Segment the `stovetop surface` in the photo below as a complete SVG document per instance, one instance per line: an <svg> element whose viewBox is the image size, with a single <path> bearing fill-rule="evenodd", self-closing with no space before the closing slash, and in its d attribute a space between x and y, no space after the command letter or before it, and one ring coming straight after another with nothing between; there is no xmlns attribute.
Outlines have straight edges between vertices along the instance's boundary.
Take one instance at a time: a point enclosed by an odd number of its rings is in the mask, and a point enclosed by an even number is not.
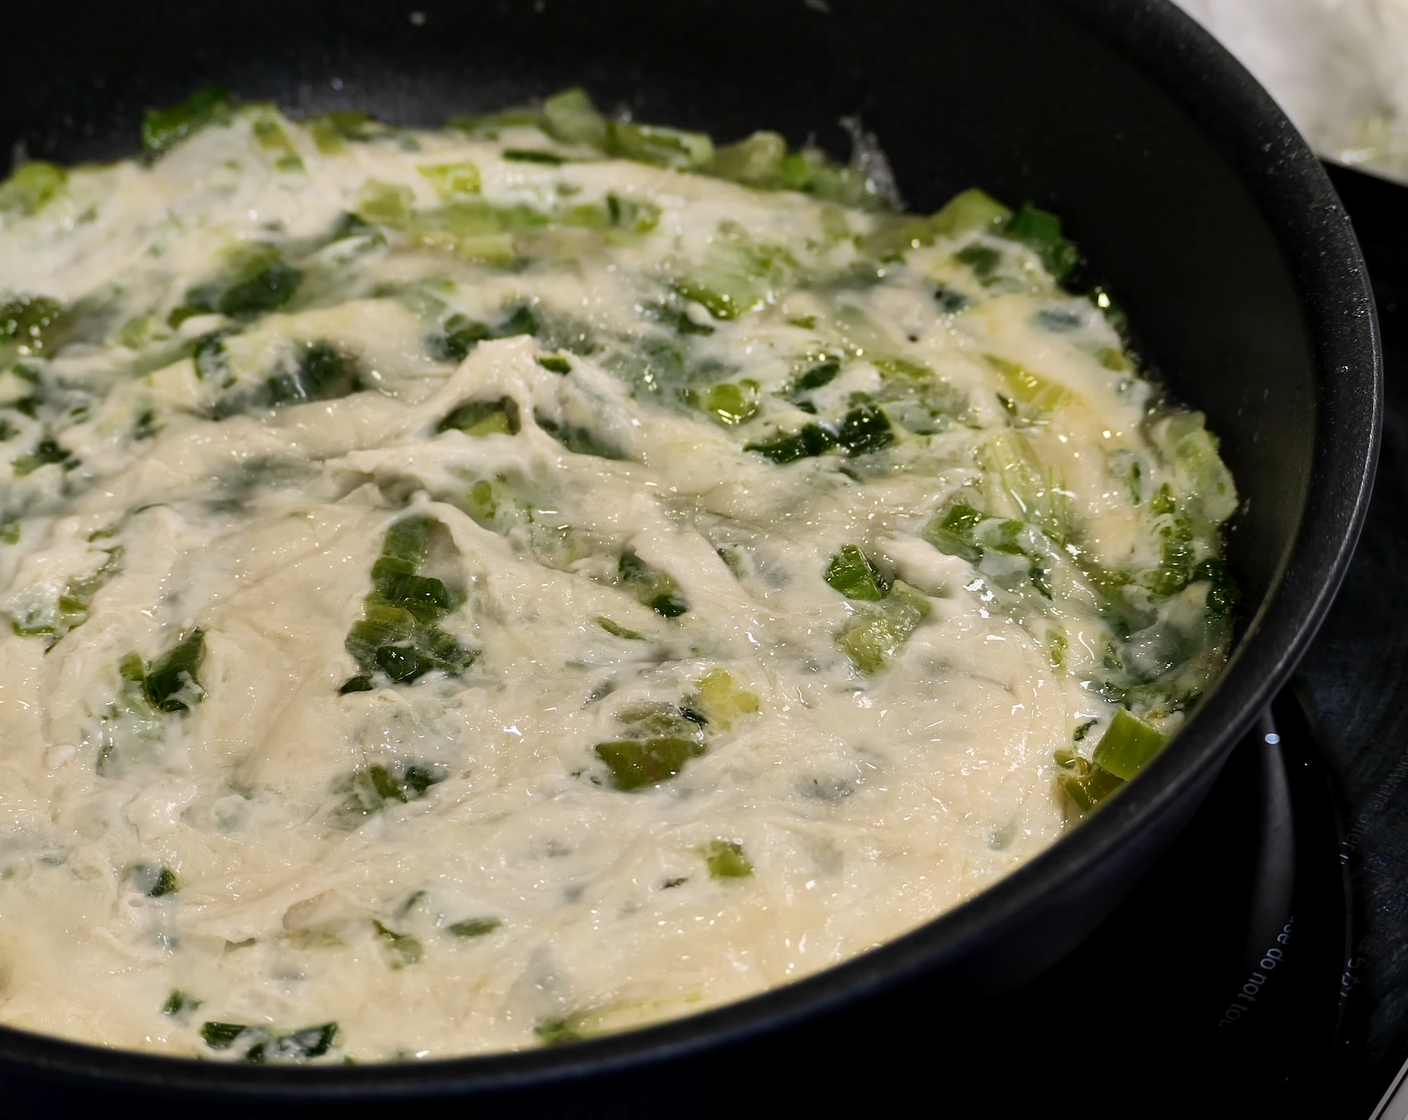
<svg viewBox="0 0 1408 1120"><path fill-rule="evenodd" d="M1408 1053L1408 580L1408 190L1332 169L1369 258L1386 338L1388 396L1383 451L1369 519L1345 585L1292 686L1233 754L1193 822L1125 903L1070 957L1022 990L958 1009L921 980L767 1037L639 1070L529 1092L412 1107L467 1109L484 1116L711 1115L760 1093L785 1094L790 1109L833 1115L862 1103L887 1109L919 1094L941 1114L1016 1116L1072 1107L1085 1116L1269 1115L1276 1106L1331 1120L1367 1120ZM139 1102L49 1083L0 1076L0 1109L11 1116L121 1109ZM297 1115L384 1116L388 1107L345 1103L328 1110L296 1109ZM249 1116L251 1105L199 1106L204 1117Z"/></svg>

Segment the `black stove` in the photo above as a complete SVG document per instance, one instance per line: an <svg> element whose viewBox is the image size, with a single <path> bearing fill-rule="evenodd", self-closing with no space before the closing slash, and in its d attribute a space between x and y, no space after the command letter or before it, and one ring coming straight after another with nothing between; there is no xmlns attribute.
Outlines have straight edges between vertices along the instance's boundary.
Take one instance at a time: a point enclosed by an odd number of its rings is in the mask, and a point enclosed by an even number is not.
<svg viewBox="0 0 1408 1120"><path fill-rule="evenodd" d="M750 1105L825 1116L912 1110L947 1117L1117 1117L1286 1115L1369 1120L1408 1059L1408 190L1332 167L1369 259L1386 340L1387 404L1382 456L1368 522L1344 588L1297 676L1235 751L1187 830L1133 893L1075 953L1022 990L960 1007L919 981L769 1036L639 1070L536 1090L466 1100L281 1110L262 1105L198 1106L204 1117L272 1115L379 1116L425 1110L484 1116L714 1116ZM13 1116L191 1108L190 1104L105 1095L43 1082L0 1077L0 1113ZM1407 1095L1384 1118L1400 1120Z"/></svg>

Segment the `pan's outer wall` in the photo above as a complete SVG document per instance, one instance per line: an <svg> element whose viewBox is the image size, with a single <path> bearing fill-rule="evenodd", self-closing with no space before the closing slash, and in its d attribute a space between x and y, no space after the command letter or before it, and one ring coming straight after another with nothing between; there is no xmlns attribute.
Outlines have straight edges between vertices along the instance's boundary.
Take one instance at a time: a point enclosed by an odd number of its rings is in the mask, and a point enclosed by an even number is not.
<svg viewBox="0 0 1408 1120"><path fill-rule="evenodd" d="M1117 901L1188 818L1234 742L1302 653L1340 579L1363 515L1376 451L1380 394L1377 339L1366 275L1343 212L1313 157L1259 87L1206 36L1163 0L930 0L922 5L893 0L694 0L689 5L595 0L487 4L422 2L415 17L404 2L321 5L56 5L26 9L22 43L0 71L0 142L60 162L131 155L143 107L174 102L205 82L220 81L248 99L273 99L293 114L362 107L397 123L435 125L451 114L498 109L576 83L648 120L705 128L724 141L766 126L846 152L837 118L858 113L882 141L913 209L930 210L974 183L1011 202L1030 199L1061 214L1100 279L1126 303L1142 349L1179 397L1207 411L1246 502L1230 541L1230 559L1245 589L1248 625L1232 666L1185 733L1108 809L992 890L912 935L818 977L702 1016L567 1049L407 1066L285 1070L202 1064L116 1053L0 1029L0 1059L25 1068L181 1092L326 1096L447 1092L567 1076L657 1058L781 1024L922 971L939 971L956 991L1018 984L1068 951Z"/></svg>

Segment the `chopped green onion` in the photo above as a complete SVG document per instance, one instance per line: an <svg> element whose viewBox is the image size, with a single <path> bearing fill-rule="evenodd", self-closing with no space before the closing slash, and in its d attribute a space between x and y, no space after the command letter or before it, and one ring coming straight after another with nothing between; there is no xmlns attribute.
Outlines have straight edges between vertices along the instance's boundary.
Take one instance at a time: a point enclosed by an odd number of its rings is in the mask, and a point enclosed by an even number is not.
<svg viewBox="0 0 1408 1120"><path fill-rule="evenodd" d="M170 867L162 866L158 871L155 881L146 893L151 897L161 897L179 892L179 883L175 873Z"/></svg>
<svg viewBox="0 0 1408 1120"><path fill-rule="evenodd" d="M599 626L613 636L627 640L645 640L644 635L620 625L609 618L603 616L596 619Z"/></svg>
<svg viewBox="0 0 1408 1120"><path fill-rule="evenodd" d="M797 432L790 434L779 434L767 442L746 444L745 450L759 453L781 466L803 458L819 456L837 445L837 437L829 430L815 423L806 425Z"/></svg>
<svg viewBox="0 0 1408 1120"><path fill-rule="evenodd" d="M992 472L1024 521L1040 526L1057 544L1063 544L1069 535L1070 525L1069 501L1060 484L1060 478L1056 471L1041 461L1027 440L1020 432L1008 430L995 433L980 450L980 460L987 469Z"/></svg>
<svg viewBox="0 0 1408 1120"><path fill-rule="evenodd" d="M336 155L344 150L346 141L365 142L390 131L366 112L355 110L334 110L303 121L320 153L327 155Z"/></svg>
<svg viewBox="0 0 1408 1120"><path fill-rule="evenodd" d="M1039 256L1044 267L1058 283L1064 281L1079 260L1079 252L1075 245L1063 236L1061 221L1056 215L1038 208L1026 201L1002 229L1003 235L1027 246Z"/></svg>
<svg viewBox="0 0 1408 1120"><path fill-rule="evenodd" d="M345 826L353 827L392 804L405 804L422 798L431 787L444 779L445 775L420 766L410 765L400 770L399 774L380 764L353 771L335 783L333 791L343 796L334 816Z"/></svg>
<svg viewBox="0 0 1408 1120"><path fill-rule="evenodd" d="M457 313L450 316L445 322L442 335L434 341L433 348L438 359L449 361L462 361L475 346L480 342L494 337L494 332L487 324L470 319L461 314Z"/></svg>
<svg viewBox="0 0 1408 1120"><path fill-rule="evenodd" d="M788 148L785 138L776 132L758 131L741 141L716 149L712 161L705 170L714 176L757 187L767 188L782 185Z"/></svg>
<svg viewBox="0 0 1408 1120"><path fill-rule="evenodd" d="M377 936L385 942L392 969L400 969L418 963L423 957L423 946L417 938L390 929L375 919L373 925Z"/></svg>
<svg viewBox="0 0 1408 1120"><path fill-rule="evenodd" d="M578 1030L566 1019L558 1019L539 1024L534 1027L534 1033L545 1046L556 1046L581 1040L582 1036Z"/></svg>
<svg viewBox="0 0 1408 1120"><path fill-rule="evenodd" d="M973 301L968 297L957 291L942 284L938 284L935 289L934 296L942 313L946 315L953 315L971 306Z"/></svg>
<svg viewBox="0 0 1408 1120"><path fill-rule="evenodd" d="M675 582L669 575L654 568L641 561L634 549L628 547L623 551L618 566L618 573L622 581L640 602L667 618L675 618L688 611L688 603Z"/></svg>
<svg viewBox="0 0 1408 1120"><path fill-rule="evenodd" d="M492 401L472 401L460 406L436 425L436 433L453 429L475 437L497 434L516 435L521 429L519 406L512 397L502 397Z"/></svg>
<svg viewBox="0 0 1408 1120"><path fill-rule="evenodd" d="M443 201L447 201L480 194L482 186L482 178L478 167L470 162L458 162L418 166L417 170L430 184Z"/></svg>
<svg viewBox="0 0 1408 1120"><path fill-rule="evenodd" d="M32 294L22 294L11 297L0 304L0 342L15 340L32 350L43 349L45 331L58 321L62 313L62 305L51 297ZM12 372L24 379L37 382L39 377L26 366L15 366Z"/></svg>
<svg viewBox="0 0 1408 1120"><path fill-rule="evenodd" d="M257 273L231 286L221 297L216 306L217 310L233 318L249 318L275 309L286 303L301 283L303 276L301 272L280 261L275 261Z"/></svg>
<svg viewBox="0 0 1408 1120"><path fill-rule="evenodd" d="M885 215L876 218L876 228L860 240L859 248L864 253L882 262L903 260L905 252L933 244L934 232L929 222L923 219L897 215Z"/></svg>
<svg viewBox="0 0 1408 1120"><path fill-rule="evenodd" d="M78 465L78 459L49 436L45 436L39 440L32 451L13 460L12 467L16 478L24 477L44 466L51 465L61 465L66 471Z"/></svg>
<svg viewBox="0 0 1408 1120"><path fill-rule="evenodd" d="M836 442L847 450L848 455L855 456L874 453L884 449L894 442L893 430L886 414L878 408L866 405L850 410L844 417Z"/></svg>
<svg viewBox="0 0 1408 1120"><path fill-rule="evenodd" d="M409 222L415 198L414 191L408 186L368 179L359 190L357 215L365 221L374 225L397 229L404 228Z"/></svg>
<svg viewBox="0 0 1408 1120"><path fill-rule="evenodd" d="M839 636L840 645L862 672L877 673L894 656L932 610L932 604L926 596L901 581L896 581L887 597L876 605L863 608Z"/></svg>
<svg viewBox="0 0 1408 1120"><path fill-rule="evenodd" d="M1041 417L1068 407L1076 401L1075 394L1059 384L1032 372L1021 365L991 354L985 354L984 358L1000 376L1009 396L1020 405L1026 406L1034 416Z"/></svg>
<svg viewBox="0 0 1408 1120"><path fill-rule="evenodd" d="M148 109L144 114L141 126L142 145L149 156L156 156L166 153L208 125L227 122L231 119L233 107L229 94L223 86L212 84L197 91L184 100L166 109Z"/></svg>
<svg viewBox="0 0 1408 1120"><path fill-rule="evenodd" d="M1058 784L1084 814L1090 812L1123 785L1123 780L1100 767L1087 765L1083 768L1064 771L1057 775Z"/></svg>
<svg viewBox="0 0 1408 1120"><path fill-rule="evenodd" d="M271 1060L305 1060L324 1056L335 1043L339 1029L336 1021L291 1032L258 1043L245 1053L245 1060L252 1063L261 1063Z"/></svg>
<svg viewBox="0 0 1408 1120"><path fill-rule="evenodd" d="M536 149L504 149L501 153L502 158L508 161L533 163L551 166L559 166L569 162L568 158L557 153Z"/></svg>
<svg viewBox="0 0 1408 1120"><path fill-rule="evenodd" d="M737 383L727 382L715 385L702 392L688 391L685 398L691 405L709 414L717 421L728 426L740 425L753 418L759 411L758 395L760 387L756 381L745 379Z"/></svg>
<svg viewBox="0 0 1408 1120"><path fill-rule="evenodd" d="M666 303L644 305L641 309L645 316L669 327L680 335L698 335L707 336L716 333L713 326L696 322L683 310Z"/></svg>
<svg viewBox="0 0 1408 1120"><path fill-rule="evenodd" d="M805 371L797 380L796 385L797 390L811 391L822 387L830 383L839 374L841 366L839 361L835 359L829 359Z"/></svg>
<svg viewBox="0 0 1408 1120"><path fill-rule="evenodd" d="M1209 613L1215 617L1224 617L1230 614L1240 600L1240 589L1236 581L1222 561L1215 558L1208 558L1199 563L1192 572L1192 581L1209 581L1209 586L1206 597L1206 606Z"/></svg>
<svg viewBox="0 0 1408 1120"><path fill-rule="evenodd" d="M667 780L679 774L689 759L702 755L706 749L705 745L694 740L670 736L663 736L639 740L622 740L599 743L594 747L594 754L609 767L611 784L617 790L630 791Z"/></svg>
<svg viewBox="0 0 1408 1120"><path fill-rule="evenodd" d="M590 429L573 425L560 423L541 413L535 413L534 418L539 427L572 453L593 456L613 460L620 460L626 458L620 449Z"/></svg>
<svg viewBox="0 0 1408 1120"><path fill-rule="evenodd" d="M215 1021L208 1021L202 1025L199 1032L201 1037L212 1050L222 1051L231 1048L237 1039L250 1028L246 1025Z"/></svg>
<svg viewBox="0 0 1408 1120"><path fill-rule="evenodd" d="M930 218L930 224L934 232L940 236L955 237L972 232L983 232L996 233L1006 225L1012 216L1011 210L982 191L975 188L961 192Z"/></svg>
<svg viewBox="0 0 1408 1120"><path fill-rule="evenodd" d="M1124 780L1129 780L1162 749L1168 739L1162 732L1120 707L1095 748L1092 757L1093 764Z"/></svg>
<svg viewBox="0 0 1408 1120"><path fill-rule="evenodd" d="M728 671L717 667L705 673L698 683L698 692L688 701L692 706L684 710L685 717L702 725L712 724L724 731L729 731L738 717L755 714L760 710L760 699L757 694L738 685Z"/></svg>
<svg viewBox="0 0 1408 1120"><path fill-rule="evenodd" d="M703 851L710 878L718 880L750 877L754 872L754 867L745 855L741 844L735 841L713 840Z"/></svg>
<svg viewBox="0 0 1408 1120"><path fill-rule="evenodd" d="M862 551L856 545L845 545L832 559L825 573L824 579L831 587L850 599L877 602L884 598L887 588L884 578Z"/></svg>
<svg viewBox="0 0 1408 1120"><path fill-rule="evenodd" d="M659 126L620 121L607 121L606 126L606 149L612 155L676 170L688 171L701 169L710 163L714 155L714 146L710 137L706 134Z"/></svg>
<svg viewBox="0 0 1408 1120"><path fill-rule="evenodd" d="M161 1008L162 1013L169 1016L176 1017L198 1009L202 1006L203 1001L178 989L173 989Z"/></svg>
<svg viewBox="0 0 1408 1120"><path fill-rule="evenodd" d="M975 242L966 246L955 254L954 259L968 266L979 280L986 283L996 270L1002 259L1001 253L990 246Z"/></svg>
<svg viewBox="0 0 1408 1120"><path fill-rule="evenodd" d="M562 142L584 144L600 148L605 147L607 140L607 121L596 108L588 94L578 86L548 97L544 102L542 112L549 132Z"/></svg>
<svg viewBox="0 0 1408 1120"><path fill-rule="evenodd" d="M1204 414L1195 412L1176 414L1155 430L1155 438L1174 468L1178 479L1180 492L1187 495L1189 507L1213 523L1221 523L1236 511L1238 500L1234 480L1219 456L1216 438L1206 430Z"/></svg>
<svg viewBox="0 0 1408 1120"><path fill-rule="evenodd" d="M945 512L935 514L922 532L923 538L940 551L956 556L975 564L981 558L982 550L975 542L975 531L979 525L988 519L989 515L963 504L957 504Z"/></svg>
<svg viewBox="0 0 1408 1120"><path fill-rule="evenodd" d="M472 918L451 924L447 928L449 932L457 936L467 938L478 938L489 934L501 927L502 921L497 918Z"/></svg>
<svg viewBox="0 0 1408 1120"><path fill-rule="evenodd" d="M260 148L275 155L274 167L277 171L284 172L304 171L304 164L284 131L276 121L270 117L260 117L255 119L252 125L252 132Z"/></svg>
<svg viewBox="0 0 1408 1120"><path fill-rule="evenodd" d="M548 371L562 375L570 374L572 370L572 364L569 358L558 355L536 355L534 359L537 364Z"/></svg>
<svg viewBox="0 0 1408 1120"><path fill-rule="evenodd" d="M66 190L67 171L57 165L43 161L29 161L20 165L0 186L0 212L28 216L36 214Z"/></svg>
<svg viewBox="0 0 1408 1120"><path fill-rule="evenodd" d="M261 403L273 408L288 404L337 399L360 389L360 380L354 367L327 342L317 342L306 347L293 371L275 376L267 381L263 390Z"/></svg>
<svg viewBox="0 0 1408 1120"><path fill-rule="evenodd" d="M147 701L159 711L170 712L187 711L192 705L201 701L205 694L196 675L205 655L204 631L198 628L179 635L175 644L152 664L145 674L143 686Z"/></svg>

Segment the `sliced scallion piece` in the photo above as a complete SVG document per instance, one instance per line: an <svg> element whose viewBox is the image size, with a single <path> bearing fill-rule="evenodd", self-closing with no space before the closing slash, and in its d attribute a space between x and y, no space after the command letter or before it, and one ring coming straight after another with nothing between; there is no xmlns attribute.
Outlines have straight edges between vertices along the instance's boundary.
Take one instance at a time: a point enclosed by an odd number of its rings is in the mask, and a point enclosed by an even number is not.
<svg viewBox="0 0 1408 1120"><path fill-rule="evenodd" d="M884 598L887 588L885 579L858 546L847 544L832 559L824 575L825 580L831 587L850 599L877 602Z"/></svg>
<svg viewBox="0 0 1408 1120"><path fill-rule="evenodd" d="M1163 748L1168 738L1160 731L1120 706L1093 752L1092 761L1099 767L1123 780L1129 780Z"/></svg>

